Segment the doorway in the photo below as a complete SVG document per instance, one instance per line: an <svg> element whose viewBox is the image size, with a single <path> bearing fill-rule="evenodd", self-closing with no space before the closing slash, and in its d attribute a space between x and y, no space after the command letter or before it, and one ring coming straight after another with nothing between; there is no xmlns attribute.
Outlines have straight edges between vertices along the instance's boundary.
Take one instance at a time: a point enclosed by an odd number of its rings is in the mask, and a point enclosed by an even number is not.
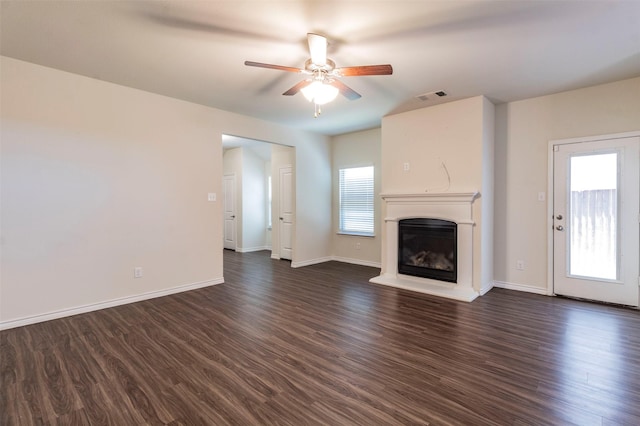
<svg viewBox="0 0 640 426"><path fill-rule="evenodd" d="M640 206L639 202L640 134L627 134L594 138L551 141L553 179L552 183L552 277L554 294L637 307L639 303L639 270L638 266L640 239L639 222Z"/></svg>
<svg viewBox="0 0 640 426"><path fill-rule="evenodd" d="M292 241L294 237L293 221L295 210L295 197L293 192L295 187L294 170L295 151L293 147L275 144L270 142L229 135L222 136L223 155L223 168L225 199L224 214L224 247L240 252L247 252L267 250L271 252L271 257L275 259L292 259L293 254ZM288 170L284 176L279 175L282 169Z"/></svg>

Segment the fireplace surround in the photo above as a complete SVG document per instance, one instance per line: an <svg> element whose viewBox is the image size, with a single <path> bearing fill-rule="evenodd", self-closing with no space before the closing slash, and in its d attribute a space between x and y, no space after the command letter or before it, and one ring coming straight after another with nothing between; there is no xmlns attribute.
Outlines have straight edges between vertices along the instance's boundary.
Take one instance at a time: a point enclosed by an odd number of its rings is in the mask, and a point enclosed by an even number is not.
<svg viewBox="0 0 640 426"><path fill-rule="evenodd" d="M380 275L371 279L371 282L469 302L478 297L479 293L473 286L473 229L474 225L472 203L479 196L478 192L461 193L382 194L385 213L382 254L382 269ZM443 280L439 278L409 275L399 267L400 223L407 219L435 219L445 223L455 224L456 268L455 280Z"/></svg>

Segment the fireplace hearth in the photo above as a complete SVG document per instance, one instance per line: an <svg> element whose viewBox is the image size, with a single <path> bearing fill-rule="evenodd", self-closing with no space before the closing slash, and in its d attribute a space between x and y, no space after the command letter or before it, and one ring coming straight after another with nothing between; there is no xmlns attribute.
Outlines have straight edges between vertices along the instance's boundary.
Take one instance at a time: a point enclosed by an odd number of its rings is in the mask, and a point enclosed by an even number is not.
<svg viewBox="0 0 640 426"><path fill-rule="evenodd" d="M457 279L457 223L449 221L429 218L411 218L399 220L398 257L398 273L413 276L455 283Z"/></svg>

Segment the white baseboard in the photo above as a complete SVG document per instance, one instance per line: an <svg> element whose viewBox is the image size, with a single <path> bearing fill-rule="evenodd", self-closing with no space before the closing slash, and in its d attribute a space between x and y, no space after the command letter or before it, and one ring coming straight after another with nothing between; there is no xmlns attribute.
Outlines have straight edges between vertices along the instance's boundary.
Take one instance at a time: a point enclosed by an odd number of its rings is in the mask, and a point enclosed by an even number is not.
<svg viewBox="0 0 640 426"><path fill-rule="evenodd" d="M505 282L499 281L494 281L494 286L500 288L526 292L538 294L543 295L548 295L547 289L545 288L536 287L528 285L512 283Z"/></svg>
<svg viewBox="0 0 640 426"><path fill-rule="evenodd" d="M258 251L271 250L271 247L269 246L260 246L262 247L243 248L236 248L236 251L242 253L254 252Z"/></svg>
<svg viewBox="0 0 640 426"><path fill-rule="evenodd" d="M51 320L75 315L141 301L169 295L223 283L225 278L221 277L213 279L179 286L163 290L154 291L132 296L114 299L108 301L90 304L51 312L12 320L0 321L0 330L4 330Z"/></svg>
<svg viewBox="0 0 640 426"><path fill-rule="evenodd" d="M491 281L481 288L479 294L481 295L479 296L483 296L487 293L495 286L495 282Z"/></svg>
<svg viewBox="0 0 640 426"><path fill-rule="evenodd" d="M326 257L308 260L306 261L292 262L291 267L296 268L332 261L337 261L339 262L367 266L377 268L381 268L381 264L378 262L373 262L364 260L347 258L336 256L328 256Z"/></svg>
<svg viewBox="0 0 640 426"><path fill-rule="evenodd" d="M293 262L292 260L291 267L293 268L297 268L327 262L332 260L332 258L330 257L325 257L321 258L318 258L305 261Z"/></svg>
<svg viewBox="0 0 640 426"><path fill-rule="evenodd" d="M347 258L342 257L338 256L333 256L332 255L331 260L337 261L345 263L354 264L358 265L371 267L380 269L381 267L381 263L379 262L375 262L357 259Z"/></svg>

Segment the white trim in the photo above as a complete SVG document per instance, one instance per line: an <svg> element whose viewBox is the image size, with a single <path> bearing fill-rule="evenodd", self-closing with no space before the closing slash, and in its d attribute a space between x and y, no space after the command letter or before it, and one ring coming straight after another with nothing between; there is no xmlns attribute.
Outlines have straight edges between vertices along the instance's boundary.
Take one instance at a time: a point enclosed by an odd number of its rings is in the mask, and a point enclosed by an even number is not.
<svg viewBox="0 0 640 426"><path fill-rule="evenodd" d="M379 195L384 199L393 199L396 203L401 202L405 202L414 203L416 198L422 198L427 199L431 202L445 202L450 203L455 202L468 203L472 203L475 198L480 194L476 190L475 192L461 193L449 192L451 193L430 193L426 192L422 193L383 193Z"/></svg>
<svg viewBox="0 0 640 426"><path fill-rule="evenodd" d="M291 262L291 266L292 268L296 268L313 265L316 264L327 262L332 260L331 256L327 257L312 259L304 261Z"/></svg>
<svg viewBox="0 0 640 426"><path fill-rule="evenodd" d="M4 330L37 323L90 312L113 307L169 295L197 289L218 284L224 283L224 277L220 277L205 281L182 285L163 290L153 291L133 296L129 296L91 304L84 305L72 308L63 309L47 313L30 316L12 320L0 321L0 330Z"/></svg>
<svg viewBox="0 0 640 426"><path fill-rule="evenodd" d="M587 142L591 142L595 141L617 139L627 138L640 136L640 130L636 131L601 135L594 135L590 136L573 138L557 139L549 141L549 146L576 143Z"/></svg>
<svg viewBox="0 0 640 426"><path fill-rule="evenodd" d="M332 255L331 260L340 262L345 263L358 265L376 268L380 269L381 268L381 264L380 262L376 262L358 259L348 258L337 256L333 256Z"/></svg>
<svg viewBox="0 0 640 426"><path fill-rule="evenodd" d="M348 258L337 256L328 256L326 257L313 259L306 261L292 262L291 267L294 268L298 268L327 262L332 261L370 267L381 269L381 262L376 262L358 259ZM272 256L272 259L278 259L276 258Z"/></svg>
<svg viewBox="0 0 640 426"><path fill-rule="evenodd" d="M260 251L268 250L272 250L270 246L259 246L261 247L241 248L236 248L236 252L244 253Z"/></svg>
<svg viewBox="0 0 640 426"><path fill-rule="evenodd" d="M238 247L238 243L237 239L238 235L237 228L239 219L241 219L241 209L238 209L239 200L238 199L237 178L235 173L227 173L223 175L223 198L222 202L223 218L223 248L236 251ZM226 202L227 198L225 193L226 189L226 181L228 178L232 178L233 184L233 198L234 202L233 209L233 238L232 245L227 243L225 236L226 228Z"/></svg>
<svg viewBox="0 0 640 426"><path fill-rule="evenodd" d="M483 296L489 292L495 286L495 282L494 281L490 281L487 285L482 286L479 293L480 296Z"/></svg>
<svg viewBox="0 0 640 426"><path fill-rule="evenodd" d="M555 197L554 190L554 149L555 141L549 141L548 150L548 174L547 181L548 185L547 194L547 272L547 282L544 290L544 294L549 295L553 295L553 284L554 280L553 276L554 264L554 236L553 232L554 222L554 201Z"/></svg>
<svg viewBox="0 0 640 426"><path fill-rule="evenodd" d="M531 293L542 295L548 295L546 288L533 286L524 284L520 284L498 281L494 281L494 287Z"/></svg>

